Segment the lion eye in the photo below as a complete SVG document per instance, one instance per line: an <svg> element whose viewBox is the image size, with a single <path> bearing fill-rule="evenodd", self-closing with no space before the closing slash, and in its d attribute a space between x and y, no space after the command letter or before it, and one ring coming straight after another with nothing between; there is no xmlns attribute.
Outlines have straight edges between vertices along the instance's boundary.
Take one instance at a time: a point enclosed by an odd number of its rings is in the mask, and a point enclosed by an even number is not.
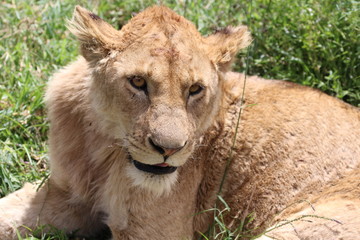
<svg viewBox="0 0 360 240"><path fill-rule="evenodd" d="M189 94L191 95L195 95L200 93L203 89L203 87L198 84L196 84L192 85L189 89Z"/></svg>
<svg viewBox="0 0 360 240"><path fill-rule="evenodd" d="M131 85L135 88L139 90L146 90L146 83L145 79L139 76L132 76L128 78L129 81Z"/></svg>

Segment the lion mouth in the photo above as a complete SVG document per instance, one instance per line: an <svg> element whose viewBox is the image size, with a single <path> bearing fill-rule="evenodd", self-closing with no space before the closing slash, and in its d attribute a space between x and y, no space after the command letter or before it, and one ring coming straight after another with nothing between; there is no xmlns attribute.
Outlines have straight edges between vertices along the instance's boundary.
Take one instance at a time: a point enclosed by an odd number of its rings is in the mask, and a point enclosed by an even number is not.
<svg viewBox="0 0 360 240"><path fill-rule="evenodd" d="M135 160L133 160L134 166L138 169L142 171L150 173L159 175L168 174L172 173L176 171L177 167L169 166L168 164L164 163L160 164L152 165L145 164Z"/></svg>

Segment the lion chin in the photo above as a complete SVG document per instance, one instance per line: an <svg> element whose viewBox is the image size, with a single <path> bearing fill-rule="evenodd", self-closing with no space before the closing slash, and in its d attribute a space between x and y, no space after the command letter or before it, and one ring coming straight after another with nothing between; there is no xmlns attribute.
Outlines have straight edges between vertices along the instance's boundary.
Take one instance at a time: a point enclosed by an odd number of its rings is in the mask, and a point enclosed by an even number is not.
<svg viewBox="0 0 360 240"><path fill-rule="evenodd" d="M176 171L171 173L165 174L156 174L145 172L136 168L135 166L131 165L126 168L126 175L132 180L132 184L136 187L139 187L143 189L151 192L154 196L158 197L169 194L172 188L177 181L178 172Z"/></svg>
<svg viewBox="0 0 360 240"><path fill-rule="evenodd" d="M153 165L145 164L135 160L129 155L128 157L131 163L130 165L126 167L126 174L132 181L133 187L139 187L152 193L155 197L159 197L163 195L167 195L171 190L174 185L177 181L178 172L177 167L173 167L165 163Z"/></svg>

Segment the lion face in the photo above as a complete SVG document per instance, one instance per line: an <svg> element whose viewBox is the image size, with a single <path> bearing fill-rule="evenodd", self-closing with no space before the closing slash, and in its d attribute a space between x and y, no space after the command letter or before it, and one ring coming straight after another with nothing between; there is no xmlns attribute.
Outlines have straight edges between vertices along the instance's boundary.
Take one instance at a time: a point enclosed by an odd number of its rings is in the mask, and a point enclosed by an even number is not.
<svg viewBox="0 0 360 240"><path fill-rule="evenodd" d="M130 175L138 185L143 186L147 176L151 179L166 179L172 183L176 180L177 168L182 166L190 156L199 138L210 125L219 105L219 80L215 69L210 60L197 49L192 48L193 52L187 51L188 47L173 43L167 44L168 39L161 33L157 33L157 37L146 38L123 51L122 53L114 52L113 59L103 66L98 67L101 74L94 74L92 81L92 101L94 109L106 120L107 134L111 134L115 138L121 140L129 154L129 159L132 163L129 167Z"/></svg>
<svg viewBox="0 0 360 240"><path fill-rule="evenodd" d="M128 153L127 175L132 179L135 185L149 189L154 192L160 194L169 190L176 181L177 169L185 164L193 151L200 137L212 123L220 105L221 97L221 81L218 73L224 69L235 53L231 53L231 48L219 51L210 47L215 41L221 40L220 36L231 34L230 30L224 31L206 39L199 34L191 23L166 8L159 8L165 12L148 14L149 10L139 14L134 18L120 31L116 31L96 16L77 6L73 21L72 30L82 42L82 52L91 69L91 73L89 78L91 106L97 114L99 119L102 133L109 135L118 141ZM164 20L164 15L169 18ZM242 34L247 31L242 30Z"/></svg>

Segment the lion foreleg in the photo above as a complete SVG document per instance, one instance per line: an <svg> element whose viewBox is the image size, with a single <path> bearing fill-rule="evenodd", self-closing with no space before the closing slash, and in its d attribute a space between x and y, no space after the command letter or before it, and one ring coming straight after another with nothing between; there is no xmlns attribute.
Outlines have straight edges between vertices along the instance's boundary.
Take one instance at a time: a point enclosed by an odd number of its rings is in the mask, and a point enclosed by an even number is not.
<svg viewBox="0 0 360 240"><path fill-rule="evenodd" d="M89 235L101 229L105 225L98 221L97 217L92 214L91 208L77 200L62 190L49 183L45 183L41 188L33 184L27 184L21 189L11 194L0 200L0 239L16 239L17 232L23 235L29 234L38 227L43 228L45 232L52 228L63 230L67 233L76 232L80 234Z"/></svg>
<svg viewBox="0 0 360 240"><path fill-rule="evenodd" d="M38 220L38 216L41 210L41 206L40 202L43 202L45 198L45 193L42 191L36 192L36 186L32 184L27 183L23 188L1 199L0 200L0 239L15 239L17 231L24 234L28 232L27 228L32 229L37 225ZM38 203L33 203L36 199Z"/></svg>

